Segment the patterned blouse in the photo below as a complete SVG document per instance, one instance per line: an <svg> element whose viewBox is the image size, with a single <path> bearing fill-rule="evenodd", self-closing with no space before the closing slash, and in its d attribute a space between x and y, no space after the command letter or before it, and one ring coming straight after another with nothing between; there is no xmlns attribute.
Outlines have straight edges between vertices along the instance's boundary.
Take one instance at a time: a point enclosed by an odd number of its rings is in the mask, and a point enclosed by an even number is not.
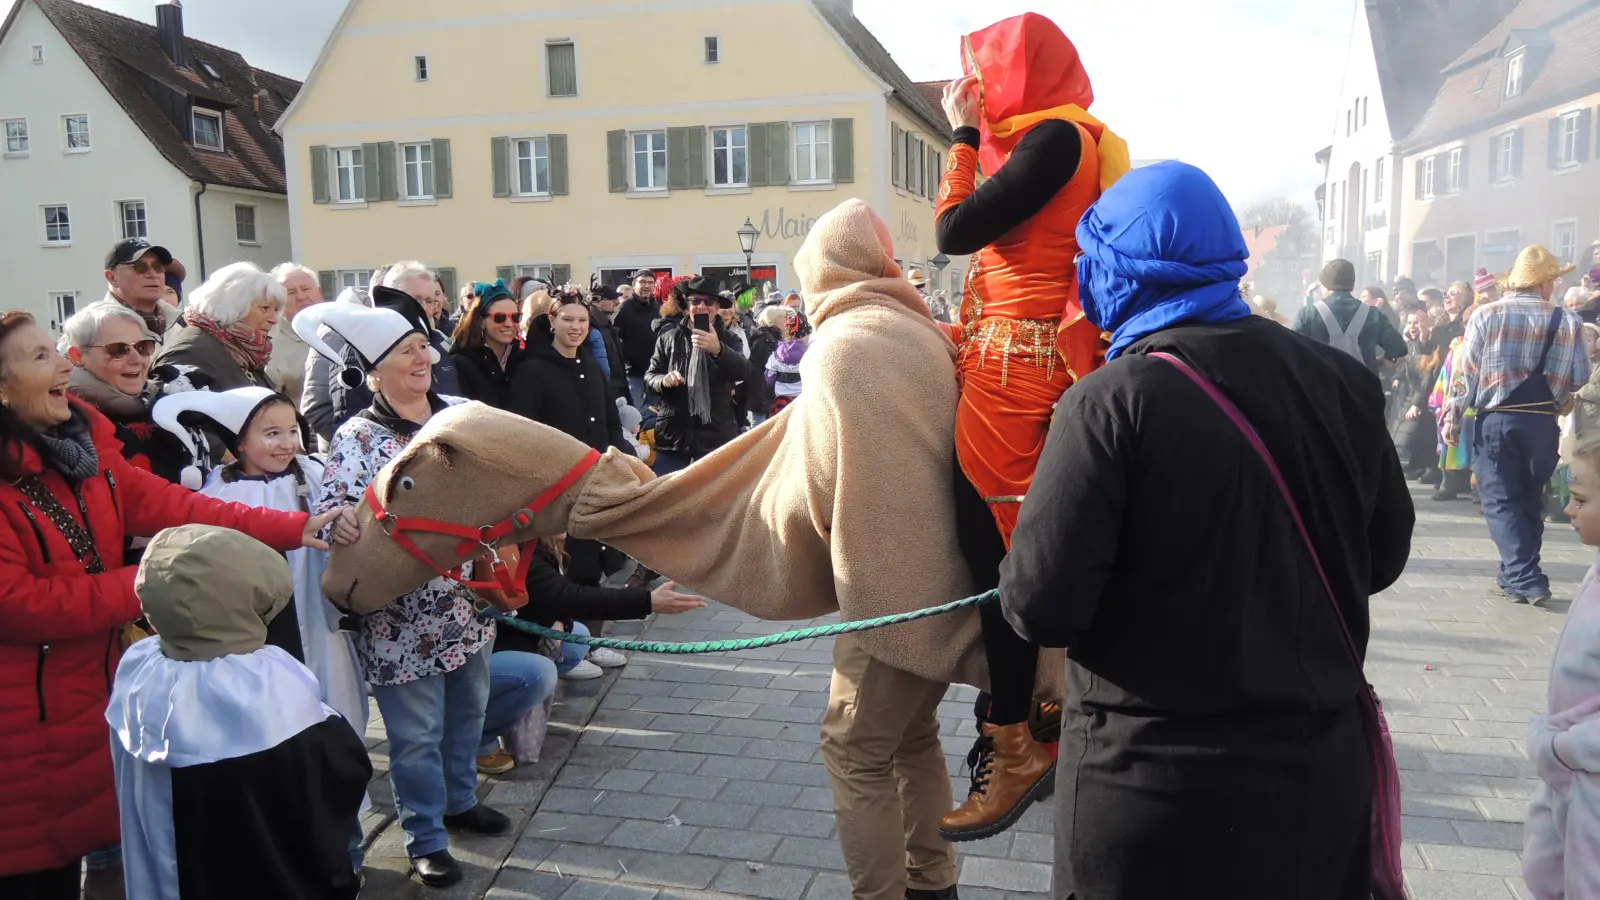
<svg viewBox="0 0 1600 900"><path fill-rule="evenodd" d="M402 596L379 611L364 616L356 641L357 654L369 684L399 685L455 670L466 663L470 655L494 641L495 623L476 612L472 590L441 576ZM386 463L398 455L410 440L369 419L358 416L345 421L333 437L325 469L320 514L334 507L362 503L366 487ZM451 397L451 403L465 402Z"/></svg>

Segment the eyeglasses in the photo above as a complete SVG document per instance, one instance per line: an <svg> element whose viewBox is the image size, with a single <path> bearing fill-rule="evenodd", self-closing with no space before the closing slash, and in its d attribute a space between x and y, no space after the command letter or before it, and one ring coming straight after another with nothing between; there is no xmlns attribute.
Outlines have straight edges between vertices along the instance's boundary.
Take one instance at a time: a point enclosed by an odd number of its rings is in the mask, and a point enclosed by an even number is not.
<svg viewBox="0 0 1600 900"><path fill-rule="evenodd" d="M155 351L158 341L151 339L146 339L131 344L126 342L115 342L103 345L91 345L91 348L97 348L104 349L111 360L121 360L128 356L130 352L136 352L143 357L151 357Z"/></svg>
<svg viewBox="0 0 1600 900"><path fill-rule="evenodd" d="M126 263L120 265L132 268L134 272L141 275L153 272L157 274L164 274L165 270L165 266L158 261L153 261L147 262L142 259Z"/></svg>
<svg viewBox="0 0 1600 900"><path fill-rule="evenodd" d="M520 323L523 317L521 312L506 313L504 312L493 313L489 318L496 324L506 324L508 321L514 324Z"/></svg>
<svg viewBox="0 0 1600 900"><path fill-rule="evenodd" d="M716 307L719 303L719 298L711 298L700 296L694 296L689 299L690 306Z"/></svg>

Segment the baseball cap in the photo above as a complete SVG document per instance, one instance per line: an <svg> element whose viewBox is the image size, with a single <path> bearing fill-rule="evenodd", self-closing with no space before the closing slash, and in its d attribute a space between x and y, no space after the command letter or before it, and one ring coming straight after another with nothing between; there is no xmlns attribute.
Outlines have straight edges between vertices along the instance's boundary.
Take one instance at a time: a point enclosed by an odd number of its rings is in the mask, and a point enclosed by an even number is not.
<svg viewBox="0 0 1600 900"><path fill-rule="evenodd" d="M173 256L166 248L152 244L144 238L128 238L117 242L106 256L105 269L111 269L134 262L147 253L154 252L164 267L173 263Z"/></svg>

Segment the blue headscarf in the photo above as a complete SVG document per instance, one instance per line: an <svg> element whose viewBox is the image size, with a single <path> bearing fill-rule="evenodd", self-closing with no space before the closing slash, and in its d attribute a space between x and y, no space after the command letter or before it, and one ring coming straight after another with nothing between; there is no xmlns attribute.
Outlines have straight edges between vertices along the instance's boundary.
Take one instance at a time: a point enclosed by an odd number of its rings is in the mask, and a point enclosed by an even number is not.
<svg viewBox="0 0 1600 900"><path fill-rule="evenodd" d="M498 279L492 283L484 283L474 282L473 287L473 295L479 299L479 308L486 310L491 303L502 298L517 299L511 292L503 279Z"/></svg>
<svg viewBox="0 0 1600 900"><path fill-rule="evenodd" d="M1240 295L1240 280L1247 272L1248 251L1235 215L1215 183L1202 170L1180 162L1165 162L1132 171L1121 179L1086 213L1076 230L1081 252L1077 262L1081 304L1088 320L1113 336L1107 359L1113 359L1136 341L1169 327L1185 323L1221 323L1247 318L1251 310Z"/></svg>

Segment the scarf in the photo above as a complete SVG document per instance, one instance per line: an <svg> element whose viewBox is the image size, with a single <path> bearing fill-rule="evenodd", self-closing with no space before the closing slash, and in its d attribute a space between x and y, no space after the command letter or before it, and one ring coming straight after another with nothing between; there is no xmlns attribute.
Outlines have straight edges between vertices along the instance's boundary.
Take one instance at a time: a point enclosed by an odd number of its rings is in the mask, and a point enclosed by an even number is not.
<svg viewBox="0 0 1600 900"><path fill-rule="evenodd" d="M195 327L217 339L225 346L242 369L248 372L259 372L265 367L271 355L272 347L270 334L250 327L239 321L225 326L191 308L182 313L185 324Z"/></svg>
<svg viewBox="0 0 1600 900"><path fill-rule="evenodd" d="M1201 170L1180 162L1165 162L1134 171L1117 183L1086 213L1076 232L1082 252L1077 264L1082 308L1090 322L1113 335L1106 358L1109 362L1135 342L1154 333L1181 324L1219 324L1249 317L1251 308L1240 296L1239 281L1246 273L1249 254L1234 213L1213 181Z"/></svg>
<svg viewBox="0 0 1600 900"><path fill-rule="evenodd" d="M39 434L39 438L49 457L46 462L72 482L81 482L95 476L99 470L98 454L91 438L89 423L83 410L73 406L69 421Z"/></svg>
<svg viewBox="0 0 1600 900"><path fill-rule="evenodd" d="M130 395L101 380L82 366L75 366L69 376L69 392L114 420L127 420L145 415L157 388L153 382L147 381L145 391L137 395Z"/></svg>
<svg viewBox="0 0 1600 900"><path fill-rule="evenodd" d="M684 342L689 345L690 351L686 377L690 415L699 423L709 425L712 420L711 389L711 358L693 345L688 336L692 333L693 325L692 318L685 314L682 323ZM726 335L719 335L720 340ZM716 328L715 321L711 327Z"/></svg>
<svg viewBox="0 0 1600 900"><path fill-rule="evenodd" d="M380 391L375 393L371 406L357 415L388 429L403 440L408 441L422 426L398 414ZM427 396L432 414L436 414L447 408L449 404L431 390Z"/></svg>

